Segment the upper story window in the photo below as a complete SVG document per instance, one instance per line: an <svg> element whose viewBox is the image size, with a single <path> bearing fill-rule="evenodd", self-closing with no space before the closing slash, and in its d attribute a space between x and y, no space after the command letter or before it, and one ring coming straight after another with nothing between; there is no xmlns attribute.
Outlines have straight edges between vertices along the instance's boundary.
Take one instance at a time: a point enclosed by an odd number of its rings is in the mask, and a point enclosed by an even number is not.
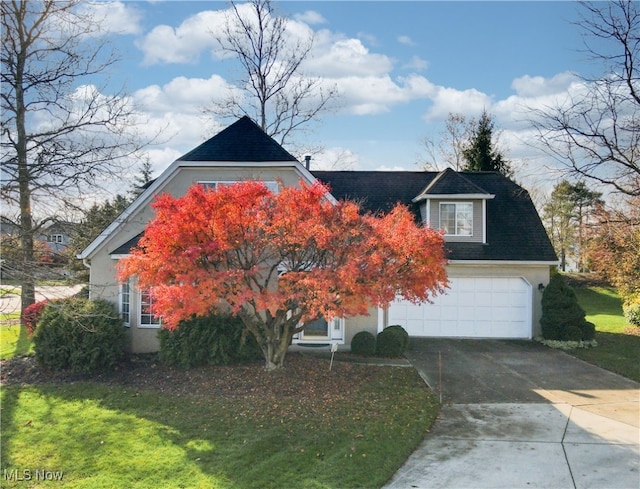
<svg viewBox="0 0 640 489"><path fill-rule="evenodd" d="M473 236L473 204L470 202L451 202L449 203L440 203L440 229L444 230L445 235L456 236Z"/></svg>
<svg viewBox="0 0 640 489"><path fill-rule="evenodd" d="M222 186L228 186L242 181L199 181L198 183L212 189L217 189ZM277 194L279 191L279 187L278 182L274 181L261 181L273 194Z"/></svg>
<svg viewBox="0 0 640 489"><path fill-rule="evenodd" d="M64 236L61 234L54 234L48 236L48 242L55 243L63 243L64 239Z"/></svg>

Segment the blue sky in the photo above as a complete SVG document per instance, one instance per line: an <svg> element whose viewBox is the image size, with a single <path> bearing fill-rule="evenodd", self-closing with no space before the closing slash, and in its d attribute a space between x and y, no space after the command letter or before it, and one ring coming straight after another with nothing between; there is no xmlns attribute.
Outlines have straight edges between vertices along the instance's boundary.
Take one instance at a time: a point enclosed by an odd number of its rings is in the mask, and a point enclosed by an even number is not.
<svg viewBox="0 0 640 489"><path fill-rule="evenodd" d="M342 94L335 112L325 115L305 142L322 145L325 152L314 157L317 166L333 165L339 153L343 165L350 169L418 169L417 161L424 152L421 140L427 136L436 140L450 111L477 118L483 108L492 114L500 134L500 147L516 168L516 178L530 187L556 179L549 170L553 165L535 146L526 107L542 107L582 87L576 74L585 75L597 69L582 51L581 29L573 24L581 14L577 2L462 2L274 1L277 11L289 18L293 33L313 33L316 39L312 57L303 69L336 85ZM215 121L204 120L201 108L226 90L238 65L232 60L222 60L216 55L211 32L220 23L220 13L229 6L225 2L156 1L148 2L110 2L106 14L112 29L120 31L113 41L125 58L119 69L111 74L113 84L125 83L129 93L148 118L148 129L166 127L167 143L149 150L156 175L176 158L201 142L222 126Z"/></svg>

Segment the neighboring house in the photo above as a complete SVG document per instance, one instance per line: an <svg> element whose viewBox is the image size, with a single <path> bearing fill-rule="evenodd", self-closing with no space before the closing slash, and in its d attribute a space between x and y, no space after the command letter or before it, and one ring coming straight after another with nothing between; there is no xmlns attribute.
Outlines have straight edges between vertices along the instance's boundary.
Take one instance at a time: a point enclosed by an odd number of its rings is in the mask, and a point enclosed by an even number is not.
<svg viewBox="0 0 640 489"><path fill-rule="evenodd" d="M53 251L55 253L62 251L68 247L70 243L72 235L75 233L77 225L75 223L63 221L54 221L47 224L41 229L39 239L46 242Z"/></svg>
<svg viewBox="0 0 640 489"><path fill-rule="evenodd" d="M499 173L457 173L450 169L436 172L310 171L264 132L246 116L177 160L159 177L148 185L138 198L79 255L90 268L90 295L116 302L128 327L131 350L135 352L157 351L159 345L156 334L161 322L149 313L150 294L136 289L135 279L119 285L115 278L117 261L130 253L153 214L150 205L158 194L168 192L176 196L183 195L191 185L198 183L211 186L246 180L261 180L277 192L279 183L286 186L319 180L329 185L335 199L354 198L366 209L376 212L390 210L398 201L408 205L418 221L444 232L449 261L447 268L451 287L446 294L435 298L432 304L415 305L399 300L385 310L371 308L370 315L337 319L330 324L318 320L293 340L297 344L325 344L331 342L348 345L355 333L365 330L375 333L392 324L400 324L413 336L434 336L490 338L530 338L539 333L541 290L548 282L551 265L557 264L557 259L533 204L526 191Z"/></svg>

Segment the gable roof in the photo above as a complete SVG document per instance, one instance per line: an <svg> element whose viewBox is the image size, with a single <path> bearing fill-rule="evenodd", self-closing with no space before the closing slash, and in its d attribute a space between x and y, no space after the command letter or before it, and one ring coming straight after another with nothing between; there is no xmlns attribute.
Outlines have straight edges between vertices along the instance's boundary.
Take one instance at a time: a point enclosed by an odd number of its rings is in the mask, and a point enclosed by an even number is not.
<svg viewBox="0 0 640 489"><path fill-rule="evenodd" d="M447 168L435 176L431 181L418 196L414 197L414 201L423 200L430 197L443 196L464 195L468 198L492 198L491 194L471 181L461 173L457 172L450 168Z"/></svg>
<svg viewBox="0 0 640 489"><path fill-rule="evenodd" d="M537 212L527 191L498 172L463 172L458 174L461 178L455 178L456 172L446 170L442 172L427 172L311 171L315 177L327 184L336 199L356 199L366 211L386 212L399 202L407 205L414 214L416 221L421 221L420 204L415 196L422 196L428 190L424 198L440 198L444 195L460 197L466 195L486 199L487 243L446 242L449 260L478 261L557 262L557 258Z"/></svg>
<svg viewBox="0 0 640 489"><path fill-rule="evenodd" d="M269 136L252 120L248 116L244 116L211 138L178 159L182 161L221 161L254 162L297 161L297 159L289 153L279 144Z"/></svg>
<svg viewBox="0 0 640 489"><path fill-rule="evenodd" d="M299 173L301 178L309 183L315 181L314 177L305 167L248 117L244 116L234 123L172 163L160 176L144 185L142 193L97 237L76 257L83 259L88 258L139 209L149 204L159 190L169 180L182 168L240 167L238 166L268 168L292 168ZM109 254L126 253L139 236L120 246Z"/></svg>

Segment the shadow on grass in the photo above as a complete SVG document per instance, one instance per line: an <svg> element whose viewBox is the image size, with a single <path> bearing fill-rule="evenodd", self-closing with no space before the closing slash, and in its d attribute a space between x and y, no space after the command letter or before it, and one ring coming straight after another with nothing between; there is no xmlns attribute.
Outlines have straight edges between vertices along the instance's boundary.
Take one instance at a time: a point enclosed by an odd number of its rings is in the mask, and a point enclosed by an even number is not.
<svg viewBox="0 0 640 489"><path fill-rule="evenodd" d="M0 326L0 338L1 343L0 354L0 359L5 360L10 358L24 356L32 353L32 341L25 327L19 324L15 324L11 325L4 325Z"/></svg>
<svg viewBox="0 0 640 489"><path fill-rule="evenodd" d="M569 351L572 355L588 362L624 376L633 380L640 382L640 362L637 361L640 357L640 336L621 333L611 333L598 331L596 334L597 347L586 349L577 349Z"/></svg>
<svg viewBox="0 0 640 489"><path fill-rule="evenodd" d="M27 328L23 324L19 324L19 330L18 337L16 343L15 352L14 356L20 356L24 355L28 353L31 346L31 339L28 334Z"/></svg>
<svg viewBox="0 0 640 489"><path fill-rule="evenodd" d="M260 487L332 488L347 487L375 487L383 484L417 445L437 414L435 399L427 394L420 380L407 375L410 369L397 369L394 380L386 377L376 392L369 384L358 390L363 400L355 409L348 405L316 404L315 409L297 412L296 397L275 400L275 405L268 405L254 398L228 400L223 396L200 397L141 390L134 387L87 382L29 387L9 386L3 389L3 469L45 465L47 469L66 472L69 481L99 487L210 487L229 488ZM431 414L425 407L433 402Z"/></svg>
<svg viewBox="0 0 640 489"><path fill-rule="evenodd" d="M582 307L584 308L587 315L596 314L623 315L621 300L612 288L602 287L592 288L590 287L576 288L574 290Z"/></svg>

